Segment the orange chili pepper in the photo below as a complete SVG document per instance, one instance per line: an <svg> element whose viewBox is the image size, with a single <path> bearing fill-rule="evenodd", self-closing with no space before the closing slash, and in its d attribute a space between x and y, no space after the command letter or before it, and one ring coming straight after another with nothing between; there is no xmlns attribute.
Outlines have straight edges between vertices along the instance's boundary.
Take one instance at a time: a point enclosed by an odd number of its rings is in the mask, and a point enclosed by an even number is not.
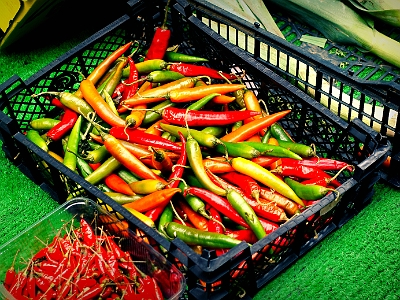
<svg viewBox="0 0 400 300"><path fill-rule="evenodd" d="M97 90L93 83L89 79L84 79L80 85L80 89L84 98L94 110L101 119L107 123L112 126L125 127L125 120L115 114L108 104L104 100Z"/></svg>
<svg viewBox="0 0 400 300"><path fill-rule="evenodd" d="M119 57L129 49L133 42L131 41L120 47L103 60L89 75L86 79L93 83L95 85L97 82L105 73L109 68L112 63L116 61ZM83 95L81 89L79 88L74 94L82 99Z"/></svg>
<svg viewBox="0 0 400 300"><path fill-rule="evenodd" d="M165 123L165 121L161 119L154 123L145 130L146 133L152 134L157 136L161 136L163 132L162 127L161 129L160 124L161 122Z"/></svg>
<svg viewBox="0 0 400 300"><path fill-rule="evenodd" d="M140 212L145 212L161 205L164 205L169 202L176 193L180 193L182 189L178 188L168 188L170 189L165 189L157 191L154 192L141 198L136 201L123 205L125 207L134 209Z"/></svg>
<svg viewBox="0 0 400 300"><path fill-rule="evenodd" d="M252 136L256 133L265 128L269 126L275 122L281 119L292 111L290 110L284 110L286 111L281 111L274 114L265 116L261 118L254 120L248 123L243 125L237 129L233 132L229 133L221 138L220 140L228 142L238 142L243 141Z"/></svg>
<svg viewBox="0 0 400 300"><path fill-rule="evenodd" d="M208 231L208 219L196 212L186 203L183 201L179 201L178 204L183 211L186 215L189 221L193 224L195 228L200 229L206 231Z"/></svg>
<svg viewBox="0 0 400 300"><path fill-rule="evenodd" d="M209 158L203 159L203 163L204 167L212 172L217 174L220 173L232 172L234 170L230 163L223 157L218 158L216 157L212 157L214 158Z"/></svg>

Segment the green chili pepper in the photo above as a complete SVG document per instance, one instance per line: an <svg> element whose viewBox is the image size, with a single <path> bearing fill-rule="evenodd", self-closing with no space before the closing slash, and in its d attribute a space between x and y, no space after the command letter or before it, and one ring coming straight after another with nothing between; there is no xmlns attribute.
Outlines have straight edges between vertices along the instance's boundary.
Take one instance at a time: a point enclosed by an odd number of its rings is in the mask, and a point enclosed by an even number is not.
<svg viewBox="0 0 400 300"><path fill-rule="evenodd" d="M313 147L306 145L298 143L285 141L278 140L279 146L283 147L301 156L302 157L312 157L316 156L315 150Z"/></svg>
<svg viewBox="0 0 400 300"><path fill-rule="evenodd" d="M107 176L111 174L118 169L121 165L121 163L112 156L110 156L107 160L102 163L99 167L85 178L85 180L94 185L98 184L101 181Z"/></svg>
<svg viewBox="0 0 400 300"><path fill-rule="evenodd" d="M161 214L159 218L158 227L158 231L167 236L167 234L165 231L165 225L173 221L174 216L174 212L171 203L168 203Z"/></svg>
<svg viewBox="0 0 400 300"><path fill-rule="evenodd" d="M192 110L199 110L202 108L210 101L215 97L220 95L222 94L216 93L212 93L196 101L187 107L187 109Z"/></svg>
<svg viewBox="0 0 400 300"><path fill-rule="evenodd" d="M270 128L268 128L264 135L263 137L262 135L261 142L264 143L268 143L269 140L272 136Z"/></svg>
<svg viewBox="0 0 400 300"><path fill-rule="evenodd" d="M201 184L207 189L213 192L218 195L222 196L226 196L226 191L213 183L206 172L203 163L203 159L201 151L199 144L192 136L188 136L186 144L187 157L190 166L193 172Z"/></svg>
<svg viewBox="0 0 400 300"><path fill-rule="evenodd" d="M93 172L93 170L90 166L85 160L78 156L77 159L77 168L79 172L80 175L84 178L85 178Z"/></svg>
<svg viewBox="0 0 400 300"><path fill-rule="evenodd" d="M34 143L35 145L39 147L46 152L48 152L48 146L46 142L41 136L37 130L31 129L32 130L28 130L26 134L27 139Z"/></svg>
<svg viewBox="0 0 400 300"><path fill-rule="evenodd" d="M250 145L244 144L246 143L227 142L223 141L223 145L217 145L215 148L216 151L220 153L224 154L227 152L230 156L237 157L241 157L245 158L250 159L260 156L260 151L259 151Z"/></svg>
<svg viewBox="0 0 400 300"><path fill-rule="evenodd" d="M164 59L169 62L182 62L189 63L204 62L208 62L208 59L201 57L194 56L177 52L170 51L166 51L166 52L164 55Z"/></svg>
<svg viewBox="0 0 400 300"><path fill-rule="evenodd" d="M104 145L101 145L100 147L93 150L87 152L86 157L87 160L91 163L97 163L102 161L107 157L110 155L108 151Z"/></svg>
<svg viewBox="0 0 400 300"><path fill-rule="evenodd" d="M170 222L164 225L165 231L171 239L175 238L179 238L184 242L189 245L197 245L205 247L214 248L232 248L237 245L241 243L241 241L230 237L224 234L220 234L218 233L205 231L183 225L179 224L175 222Z"/></svg>
<svg viewBox="0 0 400 300"><path fill-rule="evenodd" d="M127 204L135 201L143 197L142 195L138 195L138 194L132 196L116 192L112 191L108 191L104 193L116 202L121 205Z"/></svg>
<svg viewBox="0 0 400 300"><path fill-rule="evenodd" d="M239 128L243 125L243 121L239 121L235 122L232 126L232 131L234 131Z"/></svg>
<svg viewBox="0 0 400 300"><path fill-rule="evenodd" d="M198 187L200 188L204 188L204 187L197 178L194 174L191 174L185 171L185 173L184 178L186 183L190 186Z"/></svg>
<svg viewBox="0 0 400 300"><path fill-rule="evenodd" d="M160 119L161 119L161 115L164 108L176 106L176 103L172 103L170 100L166 100L152 107L150 111L147 111L142 122L143 127L144 126L147 126L155 122Z"/></svg>
<svg viewBox="0 0 400 300"><path fill-rule="evenodd" d="M160 59L150 59L152 60L148 60L136 63L135 65L140 75L141 74L147 74L153 71L160 70L162 70L166 68L168 64L164 60ZM130 73L130 69L129 67L125 67L122 74L123 77L128 77Z"/></svg>
<svg viewBox="0 0 400 300"><path fill-rule="evenodd" d="M267 235L261 223L256 214L252 208L248 203L237 191L233 190L229 190L227 194L227 199L232 206L245 221L247 223L258 239L261 239Z"/></svg>
<svg viewBox="0 0 400 300"><path fill-rule="evenodd" d="M56 119L50 118L38 118L40 119L35 119L30 122L30 125L33 129L38 130L48 130L52 128L60 122L61 121Z"/></svg>
<svg viewBox="0 0 400 300"><path fill-rule="evenodd" d="M298 197L304 200L318 200L322 198L330 192L337 192L336 190L322 186L318 185L309 185L303 184L292 179L288 177L287 176L284 180L296 194Z"/></svg>
<svg viewBox="0 0 400 300"><path fill-rule="evenodd" d="M185 76L178 72L166 70L157 70L150 72L145 78L145 80L155 83L164 83L180 79L184 77L186 77Z"/></svg>
<svg viewBox="0 0 400 300"><path fill-rule="evenodd" d="M201 131L193 129L188 129L184 127L177 126L163 123L160 123L160 127L165 131L169 132L170 133L176 137L179 137L179 132L181 132L184 137L187 138L190 136L194 139L202 146L210 148L214 148L217 145L223 143L219 139L214 136L210 134L205 133Z"/></svg>
<svg viewBox="0 0 400 300"><path fill-rule="evenodd" d="M78 150L80 139L80 132L82 121L82 116L80 115L72 129L68 138L66 151L64 157L63 164L69 168L74 171L76 170L77 158Z"/></svg>
<svg viewBox="0 0 400 300"><path fill-rule="evenodd" d="M265 155L277 157L285 157L292 158L298 160L302 160L302 157L297 154L296 153L281 146L278 146L260 142L241 142L241 144L245 144L251 146L256 149L263 155Z"/></svg>
<svg viewBox="0 0 400 300"><path fill-rule="evenodd" d="M270 127L270 129L272 136L278 140L290 142L294 142L293 141L291 138L279 123L275 122Z"/></svg>
<svg viewBox="0 0 400 300"><path fill-rule="evenodd" d="M188 194L184 197L186 201L193 210L198 213L204 217L208 219L210 219L210 217L207 212L205 206L204 202L199 198L193 195ZM180 182L178 186L181 189L183 193L184 191L185 186L183 182Z"/></svg>
<svg viewBox="0 0 400 300"><path fill-rule="evenodd" d="M83 115L85 118L89 118L88 114L90 113L94 113L94 111L92 107L84 100L71 93L66 92L63 92L59 93L59 99L62 104L79 114Z"/></svg>

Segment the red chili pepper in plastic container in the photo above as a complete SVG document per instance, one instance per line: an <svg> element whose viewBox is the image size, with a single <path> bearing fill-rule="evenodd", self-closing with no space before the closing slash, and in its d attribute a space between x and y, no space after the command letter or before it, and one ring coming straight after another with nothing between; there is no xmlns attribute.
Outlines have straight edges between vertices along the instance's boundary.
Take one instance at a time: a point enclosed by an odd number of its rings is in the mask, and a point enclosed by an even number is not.
<svg viewBox="0 0 400 300"><path fill-rule="evenodd" d="M224 72L205 66L179 62L180 63L172 63L168 66L168 70L173 71L180 73L185 76L189 77L202 76L207 76L214 79L225 79L232 80L237 79L237 75L231 74Z"/></svg>
<svg viewBox="0 0 400 300"><path fill-rule="evenodd" d="M186 124L191 127L194 126L199 126L203 127L210 126L222 126L234 123L260 114L260 112L253 111L249 110L239 111L225 111L221 112L211 111L197 111L191 110L187 111L186 109L173 107L168 107L163 110L162 117L169 124L185 126Z"/></svg>
<svg viewBox="0 0 400 300"><path fill-rule="evenodd" d="M163 22L163 24L159 27L156 30L149 48L146 55L145 60L159 59L163 58L168 47L169 41L171 35L171 31L168 29L166 25L168 13L169 0L168 0L167 4L165 8L165 14Z"/></svg>
<svg viewBox="0 0 400 300"><path fill-rule="evenodd" d="M78 114L74 111L70 109L65 107L63 117L61 121L51 129L46 134L51 140L56 141L60 139L70 131L75 124L78 118Z"/></svg>

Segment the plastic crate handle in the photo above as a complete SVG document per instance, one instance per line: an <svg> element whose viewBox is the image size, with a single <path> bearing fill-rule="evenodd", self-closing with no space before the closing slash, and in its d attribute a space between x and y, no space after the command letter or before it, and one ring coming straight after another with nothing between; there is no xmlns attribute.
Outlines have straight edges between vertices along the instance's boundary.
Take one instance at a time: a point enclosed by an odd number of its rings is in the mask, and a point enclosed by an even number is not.
<svg viewBox="0 0 400 300"><path fill-rule="evenodd" d="M372 154L376 150L379 145L387 145L387 138L383 136L378 132L377 132L363 122L358 118L354 118L349 124L348 131L349 129L349 133L359 140L365 145L363 150L370 154Z"/></svg>

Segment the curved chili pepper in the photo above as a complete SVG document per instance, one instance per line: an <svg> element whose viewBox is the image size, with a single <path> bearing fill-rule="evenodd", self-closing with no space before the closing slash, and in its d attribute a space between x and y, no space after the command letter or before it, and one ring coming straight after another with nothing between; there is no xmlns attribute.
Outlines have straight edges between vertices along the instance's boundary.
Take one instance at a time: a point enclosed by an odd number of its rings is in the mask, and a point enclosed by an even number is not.
<svg viewBox="0 0 400 300"><path fill-rule="evenodd" d="M263 202L263 199L274 203L285 211L288 215L292 216L298 213L300 213L300 211L297 204L291 200L268 188L262 187L260 187L260 190L261 202Z"/></svg>
<svg viewBox="0 0 400 300"><path fill-rule="evenodd" d="M173 166L172 171L168 179L168 182L170 182L167 186L167 188L174 188L178 187L180 183L178 179L182 178L187 161L186 143L186 139L185 138L181 132L178 132L181 142L181 149L180 156L175 165Z"/></svg>
<svg viewBox="0 0 400 300"><path fill-rule="evenodd" d="M77 160L77 156L79 145L81 139L80 132L82 124L82 116L79 116L76 121L72 129L67 141L65 154L64 155L63 164L69 168L70 169L74 171L76 170Z"/></svg>
<svg viewBox="0 0 400 300"><path fill-rule="evenodd" d="M161 205L164 205L169 202L176 193L180 193L182 191L178 188L168 188L170 189L165 189L157 191L154 192L141 198L134 202L123 205L126 208L132 208L140 212L145 212L154 208Z"/></svg>
<svg viewBox="0 0 400 300"><path fill-rule="evenodd" d="M251 111L247 110L243 111L231 111L223 112L209 111L199 110L201 111L193 110L189 110L181 108L172 107L168 107L163 110L162 115L163 120L170 124L183 126L187 124L187 125L191 127L196 126L204 127L209 126L223 126L231 124L237 121L245 119L259 114L259 112Z"/></svg>
<svg viewBox="0 0 400 300"><path fill-rule="evenodd" d="M192 209L187 202L182 201L178 201L179 206L187 217L189 221L193 224L195 228L206 231L208 231L208 219Z"/></svg>
<svg viewBox="0 0 400 300"><path fill-rule="evenodd" d="M354 171L354 167L345 162L329 158L311 157L310 158L306 158L301 161L297 162L300 164L306 166L314 167L318 167L319 169L327 171L331 170L334 171L338 171L344 168L351 172Z"/></svg>
<svg viewBox="0 0 400 300"><path fill-rule="evenodd" d="M291 137L281 125L277 122L276 122L270 126L271 135L278 140L283 141L294 142L292 138Z"/></svg>
<svg viewBox="0 0 400 300"><path fill-rule="evenodd" d="M226 142L222 141L222 144L216 146L215 149L218 153L223 154L228 153L229 156L234 157L241 157L249 159L252 159L259 156L261 154L258 150L251 146L246 144L233 142Z"/></svg>
<svg viewBox="0 0 400 300"><path fill-rule="evenodd" d="M249 229L244 229L236 230L226 229L225 233L226 235L236 239L239 240L244 241L251 244L256 243L258 240L253 231Z"/></svg>
<svg viewBox="0 0 400 300"><path fill-rule="evenodd" d="M138 84L137 82L139 75L138 71L136 67L135 63L131 57L128 57L129 70L130 70L129 76L127 80L126 79L127 86L126 84L122 92L122 96L120 101L122 101L134 96L136 93L138 89Z"/></svg>
<svg viewBox="0 0 400 300"><path fill-rule="evenodd" d="M209 158L203 159L203 164L205 168L209 170L213 173L217 174L221 173L225 173L234 171L233 167L231 165L226 159L225 157L211 157L213 158Z"/></svg>
<svg viewBox="0 0 400 300"><path fill-rule="evenodd" d="M127 182L118 175L114 173L111 173L111 174L105 177L104 179L104 183L112 190L116 192L124 194L124 195L133 196L135 195L135 193L131 188ZM100 167L101 163L97 164L91 164L89 165L95 170L99 167Z"/></svg>
<svg viewBox="0 0 400 300"><path fill-rule="evenodd" d="M78 114L72 110L66 107L64 109L64 114L62 120L56 125L49 130L46 134L47 137L54 141L60 140L63 137L72 129L76 122L78 118Z"/></svg>
<svg viewBox="0 0 400 300"><path fill-rule="evenodd" d="M297 195L303 199L308 200L317 200L322 198L329 193L332 192L336 191L336 190L322 186L316 185L305 185L292 179L288 177L287 176L284 180L296 193Z"/></svg>
<svg viewBox="0 0 400 300"><path fill-rule="evenodd" d="M206 66L198 65L190 63L179 62L177 63L173 63L169 64L167 68L172 71L178 72L185 76L207 76L214 79L225 79L232 80L237 79L236 75L223 72L217 70Z"/></svg>
<svg viewBox="0 0 400 300"><path fill-rule="evenodd" d="M123 140L157 148L169 150L174 151L181 151L181 146L177 144L172 142L167 139L143 132L143 130L120 127L112 127L109 133L116 138Z"/></svg>

